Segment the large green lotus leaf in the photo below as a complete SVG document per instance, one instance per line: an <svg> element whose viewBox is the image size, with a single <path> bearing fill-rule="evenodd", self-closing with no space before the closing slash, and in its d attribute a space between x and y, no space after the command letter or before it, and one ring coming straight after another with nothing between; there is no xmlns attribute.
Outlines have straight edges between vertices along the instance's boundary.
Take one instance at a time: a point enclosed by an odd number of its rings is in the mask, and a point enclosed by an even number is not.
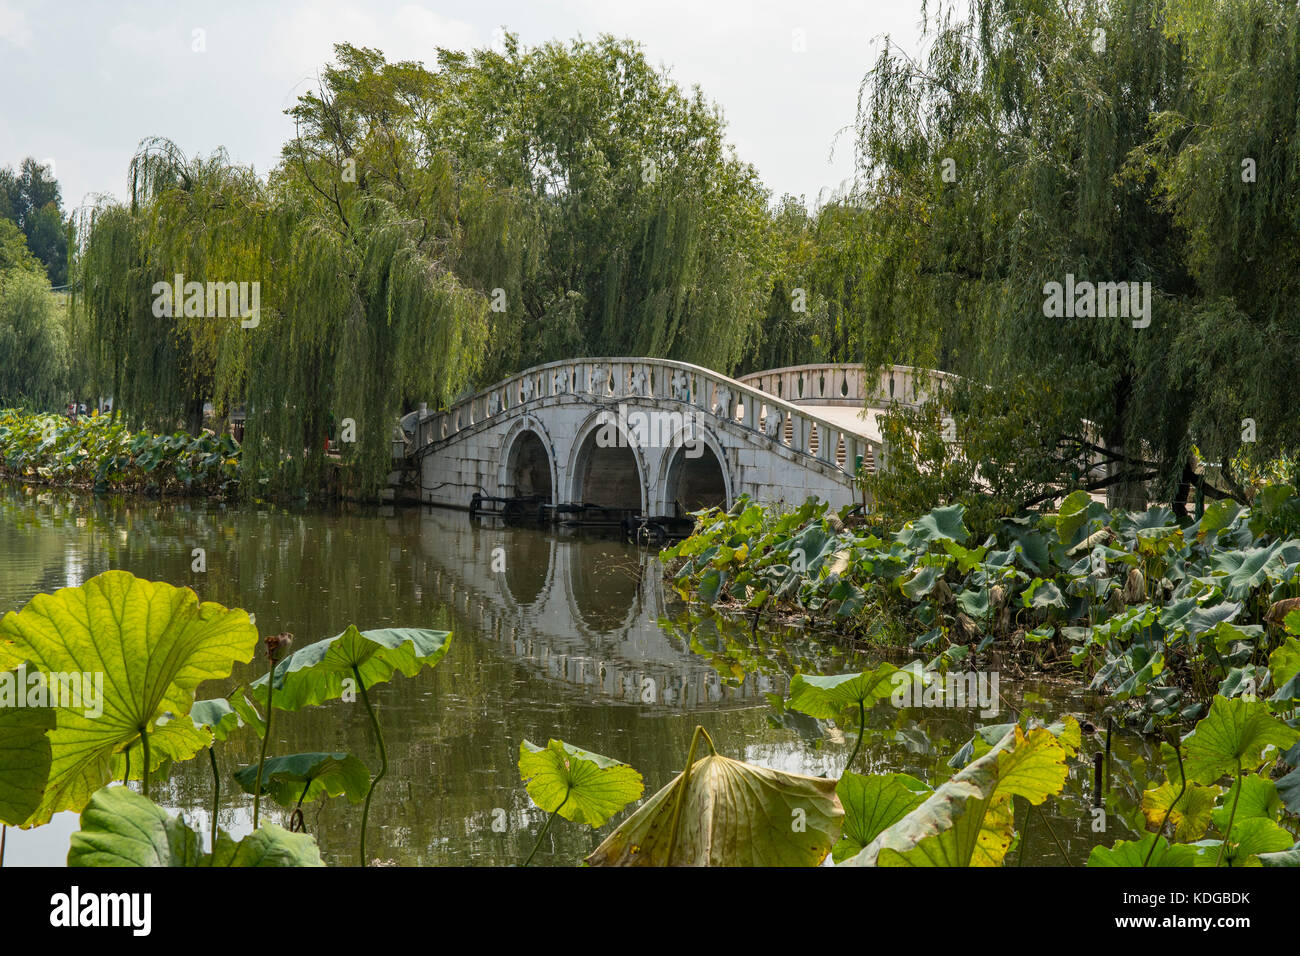
<svg viewBox="0 0 1300 956"><path fill-rule="evenodd" d="M292 808L300 802L310 803L324 795L332 797L345 795L350 803L357 804L364 800L370 785L370 775L366 766L356 756L346 753L323 753L313 752L274 757L265 762L262 772L262 793L270 795L281 806ZM258 765L254 764L235 771L234 778L246 793L253 794L257 781Z"/></svg>
<svg viewBox="0 0 1300 956"><path fill-rule="evenodd" d="M1222 623L1233 621L1243 609L1243 605L1239 602L1223 602L1210 607L1196 609L1189 615L1186 624L1186 630L1191 636L1196 637L1215 628Z"/></svg>
<svg viewBox="0 0 1300 956"><path fill-rule="evenodd" d="M199 865L203 855L199 835L185 823L183 817L173 818L147 798L125 786L112 786L96 791L81 815L81 829L72 836L67 861L68 867L191 867Z"/></svg>
<svg viewBox="0 0 1300 956"><path fill-rule="evenodd" d="M1217 865L1227 867L1262 866L1259 855L1265 853L1279 853L1287 850L1293 845L1295 838L1285 829L1274 821L1261 817L1256 817L1242 822L1234 822L1226 850L1221 851L1221 840L1206 840L1192 845L1197 849L1196 863L1197 867L1213 867Z"/></svg>
<svg viewBox="0 0 1300 956"><path fill-rule="evenodd" d="M344 691L344 680L352 677L354 666L366 688L388 681L396 670L409 677L414 676L425 666L434 666L446 655L452 636L447 631L407 628L378 629L361 632L353 625L340 635L311 644L289 655L275 666L275 708L291 711L341 697ZM265 707L268 687L266 674L249 684L249 692L255 702Z"/></svg>
<svg viewBox="0 0 1300 956"><path fill-rule="evenodd" d="M1067 603L1065 597L1053 581L1035 578L1021 595L1022 606L1029 608L1042 608L1051 607L1064 608Z"/></svg>
<svg viewBox="0 0 1300 956"><path fill-rule="evenodd" d="M243 724L253 727L259 737L265 736L266 723L264 718L242 692L236 692L229 697L227 701L239 717Z"/></svg>
<svg viewBox="0 0 1300 956"><path fill-rule="evenodd" d="M1300 734L1272 715L1265 703L1237 698L1229 699L1217 694L1213 699L1210 711L1183 740L1187 779L1202 783L1213 783L1225 774L1236 773L1239 761L1243 766L1258 762L1265 747L1272 745L1284 750L1296 741Z"/></svg>
<svg viewBox="0 0 1300 956"><path fill-rule="evenodd" d="M960 771L908 815L881 833L874 841L844 864L850 866L998 866L1012 843L1014 832L1014 796L1020 796L1034 805L1059 792L1066 780L1066 750L1047 727L1037 727L1026 733L1017 725L995 748Z"/></svg>
<svg viewBox="0 0 1300 956"><path fill-rule="evenodd" d="M1192 846L1178 843L1170 844L1164 837L1154 833L1147 833L1140 840L1134 841L1119 840L1113 847L1094 846L1085 865L1091 867L1110 867L1141 868L1145 865L1149 867L1193 867L1197 865L1197 850ZM1152 851L1153 842L1156 846Z"/></svg>
<svg viewBox="0 0 1300 956"><path fill-rule="evenodd" d="M1202 517L1197 527L1197 537L1202 540L1230 526L1242 510L1242 506L1234 500L1225 498L1206 504Z"/></svg>
<svg viewBox="0 0 1300 956"><path fill-rule="evenodd" d="M81 817L81 829L72 836L66 865L75 867L323 866L316 843L309 835L291 833L269 823L238 842L219 830L215 854L203 854L200 835L186 824L183 817L174 818L142 795L122 785L103 788L94 794Z"/></svg>
<svg viewBox="0 0 1300 956"><path fill-rule="evenodd" d="M958 605L967 615L977 620L983 620L989 615L991 590L986 588L966 588L958 594L956 600Z"/></svg>
<svg viewBox="0 0 1300 956"><path fill-rule="evenodd" d="M1062 502L1056 524L1058 536L1062 544L1068 545L1072 543L1076 532L1087 520L1089 508L1093 502L1090 494L1083 490L1077 490L1068 495Z"/></svg>
<svg viewBox="0 0 1300 956"><path fill-rule="evenodd" d="M23 824L40 805L51 765L51 746L47 732L55 727L55 713L51 708L0 708L0 823L17 826Z"/></svg>
<svg viewBox="0 0 1300 956"><path fill-rule="evenodd" d="M819 866L840 834L843 811L835 792L835 780L785 773L713 754L696 761L688 775L684 772L649 799L585 860L590 865L633 866ZM674 818L678 823L674 839Z"/></svg>
<svg viewBox="0 0 1300 956"><path fill-rule="evenodd" d="M963 768L974 759L982 757L1001 742L1016 724L1011 722L978 727L972 737L948 760L948 766L957 769ZM1077 720L1071 715L1067 714L1059 721L1047 726L1049 730L1065 750L1067 759L1072 758L1080 749L1082 738L1082 732Z"/></svg>
<svg viewBox="0 0 1300 956"><path fill-rule="evenodd" d="M844 809L843 838L832 847L832 858L837 863L857 854L887 828L900 820L922 803L932 790L926 783L907 774L899 773L865 776L847 771L836 784L836 792Z"/></svg>
<svg viewBox="0 0 1300 956"><path fill-rule="evenodd" d="M901 592L910 600L919 601L933 590L944 572L943 568L931 565L927 565L919 569L916 574L905 580L900 576L898 581Z"/></svg>
<svg viewBox="0 0 1300 956"><path fill-rule="evenodd" d="M205 858L205 865L212 867L267 868L276 867L321 867L325 866L314 838L308 834L290 832L274 824L263 824L259 829L236 842L224 831L219 831L216 850Z"/></svg>
<svg viewBox="0 0 1300 956"><path fill-rule="evenodd" d="M1293 678L1300 673L1300 639L1293 637L1288 637L1286 641L1269 655L1269 670L1273 679L1274 686L1280 688Z"/></svg>
<svg viewBox="0 0 1300 956"><path fill-rule="evenodd" d="M839 717L851 706L855 711L860 701L869 707L893 694L895 687L894 674L908 673L885 661L870 671L838 675L814 676L798 674L791 680L788 707L818 719L833 719ZM914 674L907 679L913 682L920 678Z"/></svg>
<svg viewBox="0 0 1300 956"><path fill-rule="evenodd" d="M1241 600L1268 581L1268 570L1280 560L1278 541L1269 546L1217 553L1212 560L1215 570L1227 573L1222 585L1225 594L1235 600Z"/></svg>
<svg viewBox="0 0 1300 956"><path fill-rule="evenodd" d="M944 539L940 542L945 551L955 559L959 570L964 576L981 565L988 551L988 546L982 546L969 549L961 546L951 539Z"/></svg>
<svg viewBox="0 0 1300 956"><path fill-rule="evenodd" d="M1130 513L1121 517L1116 523L1122 531L1131 531L1136 537L1161 537L1178 529L1177 521L1171 509L1160 504L1140 513Z"/></svg>
<svg viewBox="0 0 1300 956"><path fill-rule="evenodd" d="M928 514L916 520L913 525L912 543L938 541L947 539L962 544L967 538L970 532L963 525L964 507L961 503L948 506L936 507Z"/></svg>
<svg viewBox="0 0 1300 956"><path fill-rule="evenodd" d="M543 749L525 740L521 742L518 768L530 796L538 807L548 813L556 812L569 821L600 827L628 804L640 798L645 790L641 774L631 767L618 761L551 739Z"/></svg>
<svg viewBox="0 0 1300 956"><path fill-rule="evenodd" d="M1168 812L1168 822L1175 826L1174 840L1180 843L1188 843L1201 839L1208 828L1217 798L1222 791L1218 786L1205 787L1190 782L1180 799L1179 792L1182 788L1169 782L1143 792L1141 807L1148 824L1153 830L1159 827Z"/></svg>
<svg viewBox="0 0 1300 956"><path fill-rule="evenodd" d="M1220 833L1227 831L1230 817L1234 831L1239 824L1250 819L1261 819L1276 820L1281 806L1281 799L1278 788L1271 779L1252 774L1240 778L1241 794L1237 796L1238 782L1234 782L1213 813L1213 823ZM1236 807L1234 816L1232 807L1235 801ZM1184 842L1193 842L1198 836Z"/></svg>
<svg viewBox="0 0 1300 956"><path fill-rule="evenodd" d="M139 739L141 727L151 731L151 754L155 762L192 756L177 730L155 734L157 720L168 712L184 717L194 702L194 690L201 682L229 677L234 662L251 660L259 636L246 611L200 602L192 590L143 580L123 571L108 571L77 587L35 596L20 612L10 612L0 619L0 639L11 641L11 651L28 661L28 669L57 674L85 673L103 674L103 714L95 716L84 707L57 707L57 726L48 732L53 756L44 798L27 825L42 825L58 810L81 810L98 789L113 778L114 755Z"/></svg>

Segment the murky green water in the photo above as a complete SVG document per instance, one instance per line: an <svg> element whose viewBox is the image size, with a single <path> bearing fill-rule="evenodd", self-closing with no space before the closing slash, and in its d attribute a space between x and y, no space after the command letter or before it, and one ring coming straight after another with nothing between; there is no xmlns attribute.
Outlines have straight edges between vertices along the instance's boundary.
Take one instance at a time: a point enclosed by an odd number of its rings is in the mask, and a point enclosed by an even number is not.
<svg viewBox="0 0 1300 956"><path fill-rule="evenodd" d="M853 735L827 734L812 721L781 727L767 695L783 695L796 668L829 674L868 666L874 658L841 650L825 635L762 627L693 618L666 593L655 558L619 541L567 533L472 524L465 514L434 509L293 511L277 508L84 496L0 485L0 612L19 608L36 593L76 584L110 568L194 588L202 598L253 611L262 634L290 631L299 647L347 627L418 626L454 630L452 649L435 670L377 687L372 696L385 730L391 767L372 808L368 854L401 865L493 865L520 862L531 848L545 816L529 803L516 769L519 742L554 737L628 762L644 774L648 796L680 772L694 724L704 724L724 754L789 771L837 776L852 747ZM864 751L871 771L903 770L938 784L952 772L945 763L979 725L1014 719L1009 707L987 720L972 710L896 710L886 705L873 710ZM1101 745L1101 734L1086 739L1063 796L1047 812L1055 841L1034 814L1025 862L1060 865L1057 839L1077 866L1093 844L1131 835L1113 813L1106 833L1093 833L1091 756ZM351 751L376 768L379 762L362 705L339 702L293 714L277 713L270 752ZM175 766L170 779L156 783L155 798L207 832L213 785L207 760L197 759ZM355 864L360 810L339 799L307 807L306 822L330 863ZM1061 684L1017 682L1004 675L1000 691L1007 705L1054 717L1067 712L1096 720L1092 695ZM237 836L251 830L251 799L238 792L227 773L257 759L256 737L245 728L218 750L224 777L218 822ZM61 865L78 819L65 813L39 831L9 832L7 864ZM576 863L608 833L557 821L535 861L542 864ZM1143 779L1148 748L1138 740L1116 735L1115 756ZM1113 785L1130 791L1120 803L1131 807L1132 783L1118 770ZM238 669L231 684L257 675L264 664ZM194 549L204 549L206 572L193 572ZM225 686L204 686L200 696L218 696Z"/></svg>

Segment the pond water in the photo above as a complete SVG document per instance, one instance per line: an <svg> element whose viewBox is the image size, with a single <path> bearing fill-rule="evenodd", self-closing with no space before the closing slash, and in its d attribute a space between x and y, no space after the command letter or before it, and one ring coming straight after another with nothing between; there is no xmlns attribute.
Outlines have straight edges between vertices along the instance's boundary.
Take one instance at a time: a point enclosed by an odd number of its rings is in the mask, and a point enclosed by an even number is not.
<svg viewBox="0 0 1300 956"><path fill-rule="evenodd" d="M701 723L726 755L787 771L838 776L856 735L777 711L768 699L782 697L797 667L809 673L838 673L871 666L888 651L845 651L827 634L692 615L672 596L655 555L618 540L558 529L512 528L472 522L465 513L435 509L304 509L91 496L0 484L0 613L18 609L36 593L78 584L110 568L194 588L202 598L251 611L262 634L289 631L299 648L347 627L428 626L455 632L450 651L438 667L410 679L401 676L371 691L389 749L389 771L372 805L367 855L399 865L504 865L523 861L546 816L530 804L516 768L522 738L541 744L551 737L628 762L644 775L648 797L681 770L694 725ZM1000 714L984 719L973 709L874 708L856 771L906 771L937 785L953 772L945 763L980 724L1009 721L1022 706L1048 718L1070 713L1099 722L1094 696L1073 685L1002 678ZM1086 738L1063 795L1030 823L1025 864L1081 864L1092 845L1133 835L1114 813L1104 834L1093 830L1091 755L1103 746L1101 733ZM349 750L377 769L378 757L363 705L338 702L275 718L270 754ZM209 762L200 755L154 783L154 799L207 833L213 793ZM306 806L305 820L330 864L356 864L361 809L338 799ZM252 804L228 775L257 758L257 736L245 727L217 749L223 777L218 823L238 837L251 829ZM78 818L68 812L35 831L8 831L7 865L62 865ZM567 866L580 861L627 813L599 832L558 819L533 862ZM1151 748L1137 737L1115 734L1112 786L1128 810L1145 779ZM266 669L255 660L222 685L203 685L199 696L218 696ZM287 813L271 803L271 819L287 824ZM202 549L206 571L195 572L196 549Z"/></svg>

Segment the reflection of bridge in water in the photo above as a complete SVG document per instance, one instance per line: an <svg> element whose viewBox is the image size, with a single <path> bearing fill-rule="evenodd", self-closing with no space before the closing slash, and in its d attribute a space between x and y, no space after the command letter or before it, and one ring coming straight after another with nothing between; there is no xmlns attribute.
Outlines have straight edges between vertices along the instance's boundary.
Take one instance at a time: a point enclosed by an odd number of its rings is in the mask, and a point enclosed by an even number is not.
<svg viewBox="0 0 1300 956"><path fill-rule="evenodd" d="M748 674L738 686L725 685L716 670L658 625L657 620L671 611L657 559L618 540L507 527L491 522L470 524L463 514L439 509L420 509L419 548L432 565L423 575L424 587L431 590L470 631L505 648L508 654L541 676L582 690L584 700L685 710L743 707L764 704L766 692L784 692L784 683L764 674Z"/></svg>

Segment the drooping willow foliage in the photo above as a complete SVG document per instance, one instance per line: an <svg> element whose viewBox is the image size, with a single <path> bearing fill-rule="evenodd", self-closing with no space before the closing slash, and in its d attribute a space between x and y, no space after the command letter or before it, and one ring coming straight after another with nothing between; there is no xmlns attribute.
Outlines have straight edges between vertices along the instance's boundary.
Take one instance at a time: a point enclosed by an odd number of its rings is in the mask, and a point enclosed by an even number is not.
<svg viewBox="0 0 1300 956"><path fill-rule="evenodd" d="M499 51L437 51L433 68L340 43L317 88L289 110L296 132L266 179L218 154L191 158L166 140L145 140L131 167L129 201L101 204L82 217L71 341L83 352L72 361L138 425L196 427L204 402L247 409L246 490L297 493L327 486L326 438L357 437L342 449L347 487L366 493L383 480L395 418L421 401L435 405L533 364L574 356L663 355L733 373L817 361L913 364L961 373L972 385L947 408L966 417L958 438L1012 509L1085 484L1134 497L1151 478L1160 498L1186 498L1202 461L1218 466L1212 492L1238 495L1251 461L1296 461L1300 424L1289 397L1300 371L1300 215L1299 87L1300 37L1295 0L967 0L928 8L921 56L888 45L864 81L859 100L857 188L814 209L788 196L773 207L754 170L729 150L720 113L696 90L682 91L632 43L610 37L524 49L509 35ZM1072 276L1078 281L1151 283L1151 325L1137 330L1126 318L1052 318L1044 314L1044 286ZM155 283L259 282L260 323L153 312Z"/></svg>
<svg viewBox="0 0 1300 956"><path fill-rule="evenodd" d="M868 362L902 362L957 371L985 385L967 397L972 415L1016 414L1038 427L1041 451L1029 468L1050 467L1059 449L1085 441L1081 419L1094 422L1116 486L1154 477L1160 498L1184 498L1193 482L1193 447L1217 465L1228 490L1237 493L1231 460L1243 446L1256 457L1294 454L1300 443L1300 422L1287 395L1300 369L1296 201L1300 151L1296 117L1297 14L1295 0L1109 0L975 0L930 10L923 58L887 48L863 84L858 128L863 202L875 233L865 278L867 310L859 323ZM1152 295L1150 326L1140 329L1122 317L1048 317L1044 312L1045 285L1068 277L1091 282L1150 282ZM1258 185L1242 182L1244 157L1259 160ZM1254 445L1242 446L1248 418L1255 423ZM1021 455L1008 467L1027 467Z"/></svg>
<svg viewBox="0 0 1300 956"><path fill-rule="evenodd" d="M340 45L318 88L289 110L297 130L268 180L218 154L190 158L166 139L145 140L130 167L130 203L101 205L85 218L79 260L83 289L79 322L91 343L95 381L137 425L198 427L206 400L223 416L240 404L248 410L244 459L249 493L314 491L326 481L325 439L356 439L342 448L351 490L369 492L384 478L395 420L418 402L445 403L466 389L536 363L576 355L665 355L733 369L757 336L766 265L764 192L751 169L726 152L720 119L699 94L686 98L631 45L607 39L521 52L511 37L507 55L441 53L437 72L413 63L388 63L378 52ZM156 283L258 283L260 312L250 328L239 317L156 313Z"/></svg>

